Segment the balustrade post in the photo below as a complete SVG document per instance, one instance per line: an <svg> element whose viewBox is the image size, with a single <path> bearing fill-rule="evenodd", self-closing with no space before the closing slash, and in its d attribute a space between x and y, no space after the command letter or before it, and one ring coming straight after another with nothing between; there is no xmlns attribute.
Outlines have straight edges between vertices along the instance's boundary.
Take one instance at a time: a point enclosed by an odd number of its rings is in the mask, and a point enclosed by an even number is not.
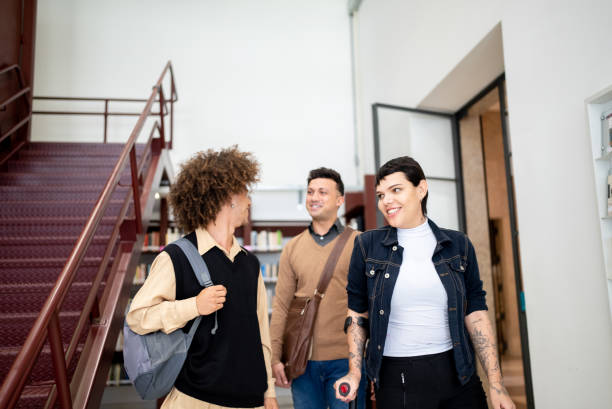
<svg viewBox="0 0 612 409"><path fill-rule="evenodd" d="M159 91L159 96L160 124L160 129L161 147L164 148L166 147L165 131L164 118L164 114L165 100L164 96L163 89L160 84Z"/></svg>
<svg viewBox="0 0 612 409"><path fill-rule="evenodd" d="M134 209L136 225L136 233L139 234L143 232L142 219L140 203L140 197L138 177L138 170L136 156L136 144L134 144L130 151L130 158L131 174L133 195Z"/></svg>
<svg viewBox="0 0 612 409"><path fill-rule="evenodd" d="M173 139L174 119L174 114L173 116L174 108L175 90L174 81L172 75L172 71L171 74L171 89L170 110L170 139L169 143L168 148L172 149L173 145Z"/></svg>
<svg viewBox="0 0 612 409"><path fill-rule="evenodd" d="M60 401L60 404L63 409L72 409L72 403L68 381L67 371L61 334L58 312L56 310L51 316L49 323L48 332L49 341L55 373L56 383Z"/></svg>
<svg viewBox="0 0 612 409"><path fill-rule="evenodd" d="M104 118L104 144L108 143L107 142L107 130L108 112L108 106L109 100L107 99L105 99Z"/></svg>

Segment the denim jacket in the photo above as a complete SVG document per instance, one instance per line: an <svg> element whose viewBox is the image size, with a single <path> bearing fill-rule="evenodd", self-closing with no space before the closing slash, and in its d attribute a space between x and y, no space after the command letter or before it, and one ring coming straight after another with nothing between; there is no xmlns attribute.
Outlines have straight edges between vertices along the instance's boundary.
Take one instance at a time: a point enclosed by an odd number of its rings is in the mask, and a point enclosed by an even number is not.
<svg viewBox="0 0 612 409"><path fill-rule="evenodd" d="M377 386L386 337L390 313L391 299L402 261L403 248L398 244L397 228L387 226L365 232L356 237L350 264L347 288L349 309L359 313L369 312L369 341L367 345L365 361L367 375ZM475 253L473 245L464 233L440 228L432 221L428 220L437 242L432 259L435 269L448 295L448 319L458 380L463 384L467 383L475 370L475 357L474 350L465 325L465 317L474 311L487 309Z"/></svg>

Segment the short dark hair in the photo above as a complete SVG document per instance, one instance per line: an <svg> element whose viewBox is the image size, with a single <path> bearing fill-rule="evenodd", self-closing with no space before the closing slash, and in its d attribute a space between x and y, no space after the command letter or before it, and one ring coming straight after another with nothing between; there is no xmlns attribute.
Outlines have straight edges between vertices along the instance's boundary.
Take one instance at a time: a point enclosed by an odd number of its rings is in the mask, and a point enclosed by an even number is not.
<svg viewBox="0 0 612 409"><path fill-rule="evenodd" d="M341 178L340 174L336 171L330 168L321 167L316 169L311 170L307 179L307 184L309 184L313 179L322 178L330 179L336 182L337 188L342 197L344 194L344 185Z"/></svg>
<svg viewBox="0 0 612 409"><path fill-rule="evenodd" d="M416 187L421 181L426 179L424 172L418 162L411 157L407 156L404 156L396 158L390 160L380 167L376 175L376 186L379 186L381 180L392 173L401 172L405 175L407 180L409 181ZM427 214L427 207L428 191L421 202L421 208L424 216Z"/></svg>

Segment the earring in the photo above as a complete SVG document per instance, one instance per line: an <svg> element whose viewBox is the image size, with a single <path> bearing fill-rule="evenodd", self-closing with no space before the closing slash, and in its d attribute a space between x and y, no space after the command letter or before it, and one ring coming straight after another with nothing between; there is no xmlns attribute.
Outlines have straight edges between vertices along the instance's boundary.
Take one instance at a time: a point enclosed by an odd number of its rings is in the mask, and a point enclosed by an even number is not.
<svg viewBox="0 0 612 409"><path fill-rule="evenodd" d="M236 206L236 204L235 203L231 203L231 208L235 208Z"/></svg>

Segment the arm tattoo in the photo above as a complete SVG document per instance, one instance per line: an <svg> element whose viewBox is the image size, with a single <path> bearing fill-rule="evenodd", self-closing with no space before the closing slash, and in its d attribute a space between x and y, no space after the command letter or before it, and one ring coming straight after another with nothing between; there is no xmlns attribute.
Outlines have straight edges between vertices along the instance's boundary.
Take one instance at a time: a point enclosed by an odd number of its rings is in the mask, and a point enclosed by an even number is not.
<svg viewBox="0 0 612 409"><path fill-rule="evenodd" d="M497 354L497 346L492 335L492 330L486 321L481 318L477 318L470 322L468 329L472 343L482 366L486 373L490 383L490 387L494 389L497 393L508 396L508 393L503 385L502 375Z"/></svg>
<svg viewBox="0 0 612 409"><path fill-rule="evenodd" d="M362 364L364 347L366 338L366 330L354 323L349 327L348 335L349 343L349 360L350 368L356 370L360 372Z"/></svg>

